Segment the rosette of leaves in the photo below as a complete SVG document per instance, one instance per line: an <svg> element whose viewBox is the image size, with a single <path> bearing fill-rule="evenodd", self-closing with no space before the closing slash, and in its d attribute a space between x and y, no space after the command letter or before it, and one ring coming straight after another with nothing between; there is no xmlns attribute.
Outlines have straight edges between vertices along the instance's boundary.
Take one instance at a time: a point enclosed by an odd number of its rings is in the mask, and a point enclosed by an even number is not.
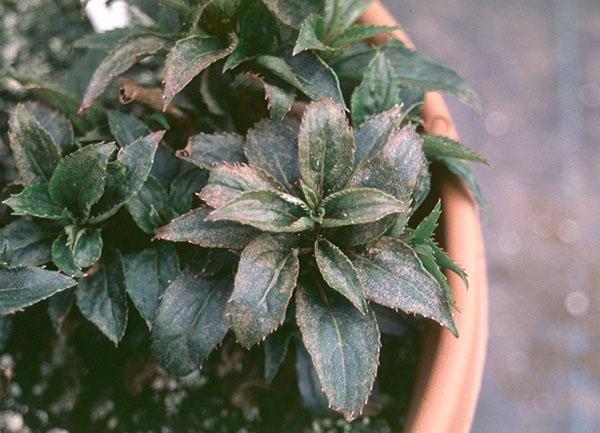
<svg viewBox="0 0 600 433"><path fill-rule="evenodd" d="M342 412L349 421L359 415L369 396L377 371L381 332L371 305L377 304L430 318L457 334L450 306L451 300L440 265L463 273L431 239L439 214L439 207L415 229L406 229L415 197L421 195L427 166L422 140L412 125L401 126L404 115L396 108L373 117L355 131L350 127L343 107L329 98L308 105L299 126L293 122L261 121L247 134L244 161L218 163L212 167L207 184L198 195L207 205L193 210L157 231L158 239L188 242L211 248L227 248L241 252L232 288L226 285L218 291L221 304L212 298L207 306L219 313L224 309L240 345L249 348L266 339L267 359L276 360L266 368L272 377L288 341L286 328L274 334L286 320L292 301L295 306L295 319L287 317L288 322L296 323L329 406ZM170 348L177 331L172 329L173 316L167 314L154 343L163 352ZM180 372L176 351L170 349L167 364ZM189 302L186 295L169 304L175 312ZM375 142L375 135L383 132L373 126L384 123L388 125L387 136ZM196 344L212 332L206 330L196 336ZM172 337L166 342L162 333Z"/></svg>

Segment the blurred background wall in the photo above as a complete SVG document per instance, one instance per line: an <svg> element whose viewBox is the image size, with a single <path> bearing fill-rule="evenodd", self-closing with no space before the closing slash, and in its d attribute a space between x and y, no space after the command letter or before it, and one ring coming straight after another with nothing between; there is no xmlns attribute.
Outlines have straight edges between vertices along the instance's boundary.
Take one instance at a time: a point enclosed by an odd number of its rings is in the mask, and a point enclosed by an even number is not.
<svg viewBox="0 0 600 433"><path fill-rule="evenodd" d="M482 211L489 262L490 292L490 340L485 377L473 433L543 432L548 433L600 433L600 0L386 0L388 6L415 41L417 48L453 66L479 93L485 110L480 118L453 99L448 99L463 142L490 158L494 167L476 170L489 203Z"/></svg>

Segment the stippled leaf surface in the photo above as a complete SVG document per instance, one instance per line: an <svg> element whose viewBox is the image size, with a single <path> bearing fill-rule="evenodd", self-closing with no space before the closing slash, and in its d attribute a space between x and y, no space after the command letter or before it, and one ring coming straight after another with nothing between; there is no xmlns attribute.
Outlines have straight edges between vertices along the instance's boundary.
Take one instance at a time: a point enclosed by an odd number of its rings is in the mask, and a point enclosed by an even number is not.
<svg viewBox="0 0 600 433"><path fill-rule="evenodd" d="M223 58L229 54L234 50L238 43L237 39L232 39L229 46L225 45L217 38L213 36L203 35L195 35L179 40L171 50L167 56L165 63L165 85L163 99L164 108L168 106L176 95L199 74L203 70L218 60Z"/></svg>
<svg viewBox="0 0 600 433"><path fill-rule="evenodd" d="M255 229L232 222L226 221L212 222L205 220L212 210L200 207L195 209L184 215L172 221L158 230L155 238L177 242L186 242L208 248L229 248L239 250L243 249L258 233Z"/></svg>
<svg viewBox="0 0 600 433"><path fill-rule="evenodd" d="M189 271L182 271L177 278L168 286L161 297L160 304L155 320L152 337L152 349L159 363L170 372L177 375L185 375L200 367L203 361L222 340L229 329L229 321L225 314L226 305L232 289L232 282L226 279L207 278Z"/></svg>
<svg viewBox="0 0 600 433"><path fill-rule="evenodd" d="M210 173L210 176L207 184L199 194L200 198L213 208L219 208L230 202L245 192L252 191L282 191L283 187L271 176L261 169L250 165L242 164L233 165L227 164L223 164L213 168Z"/></svg>
<svg viewBox="0 0 600 433"><path fill-rule="evenodd" d="M200 191L207 181L208 175L206 171L194 168L176 177L171 184L169 190L169 200L172 208L179 214L187 213L192 207L194 194Z"/></svg>
<svg viewBox="0 0 600 433"><path fill-rule="evenodd" d="M290 195L273 191L254 191L243 193L235 199L222 207L214 211L207 218L212 221L228 220L255 227L263 231L278 232L299 232L307 230L314 226L314 222L307 216L306 205L300 200Z"/></svg>
<svg viewBox="0 0 600 433"><path fill-rule="evenodd" d="M140 191L131 199L126 204L129 213L139 228L148 234L154 234L156 229L163 225L171 219L177 216L172 211L170 207L168 191L163 185L152 176L149 176Z"/></svg>
<svg viewBox="0 0 600 433"><path fill-rule="evenodd" d="M393 226L395 222L400 216L397 214L392 214L372 223L360 224L348 226L335 227L327 236L337 245L342 248L349 248L364 245L379 238L383 235Z"/></svg>
<svg viewBox="0 0 600 433"><path fill-rule="evenodd" d="M98 67L91 78L79 109L80 114L85 112L104 91L112 81L115 78L125 72L142 59L148 56L156 54L167 47L168 41L161 37L148 34L141 34L132 36L120 42L118 46L111 51Z"/></svg>
<svg viewBox="0 0 600 433"><path fill-rule="evenodd" d="M80 267L76 264L72 249L67 235L63 232L57 237L52 244L52 261L59 270L67 275L74 277L83 277L84 275Z"/></svg>
<svg viewBox="0 0 600 433"><path fill-rule="evenodd" d="M304 20L310 15L322 12L323 4L322 0L263 0L263 2L282 23L298 28Z"/></svg>
<svg viewBox="0 0 600 433"><path fill-rule="evenodd" d="M370 188L358 188L354 189L346 189L327 197L322 204L325 211L325 215L322 225L325 228L336 227L367 223L377 221L391 214L403 214L408 213L408 206L406 202L399 200L393 196L382 191Z"/></svg>
<svg viewBox="0 0 600 433"><path fill-rule="evenodd" d="M351 103L352 109L352 120L355 125L360 125L372 115L386 111L390 109L401 102L398 81L394 69L383 53L378 53L370 63L359 86L356 87L352 95Z"/></svg>
<svg viewBox="0 0 600 433"><path fill-rule="evenodd" d="M0 315L8 314L29 306L49 297L56 293L66 289L75 285L76 281L69 277L57 272L35 267L18 267L12 268L0 267Z"/></svg>
<svg viewBox="0 0 600 433"><path fill-rule="evenodd" d="M377 49L383 52L393 66L400 84L407 87L413 87L425 90L440 90L452 94L476 110L480 112L480 102L474 90L466 84L461 77L442 63L426 55L408 48L394 38ZM363 46L348 52L344 55L331 61L332 66L342 80L360 80L370 61L376 53L375 49L367 46Z"/></svg>
<svg viewBox="0 0 600 433"><path fill-rule="evenodd" d="M298 140L298 161L300 175L304 183L316 192L322 197L337 191L343 188L352 174L355 147L353 134L348 124L343 108L329 98L310 104L305 111L300 128Z"/></svg>
<svg viewBox="0 0 600 433"><path fill-rule="evenodd" d="M419 314L427 318L431 318L447 328L457 336L457 330L449 306L446 300L444 292L435 279L424 269L415 252L403 242L390 238L382 238L365 253L361 255L354 255L350 257L362 281L366 296L370 300L385 306L400 309L408 313Z"/></svg>
<svg viewBox="0 0 600 433"><path fill-rule="evenodd" d="M11 253L11 264L14 266L39 266L51 261L51 245L59 229L52 224L38 221L29 218L23 217L15 220L0 229L0 240L4 239L8 242Z"/></svg>
<svg viewBox="0 0 600 433"><path fill-rule="evenodd" d="M9 132L10 144L14 157L19 176L19 181L26 185L45 182L49 180L60 158L59 149L49 133L44 129L29 110L24 105L20 104L15 107L9 121Z"/></svg>
<svg viewBox="0 0 600 433"><path fill-rule="evenodd" d="M9 206L13 211L13 215L29 215L41 218L57 220L63 219L65 215L63 211L63 207L53 203L48 192L48 183L36 184L28 186L18 194L13 195L2 203Z"/></svg>
<svg viewBox="0 0 600 433"><path fill-rule="evenodd" d="M354 166L356 167L379 151L389 139L392 133L399 128L402 115L400 106L397 106L387 111L368 118L358 127L354 129L356 149Z"/></svg>
<svg viewBox="0 0 600 433"><path fill-rule="evenodd" d="M346 255L335 245L326 239L321 239L316 241L314 247L316 263L323 278L329 286L336 290L350 301L357 308L365 315L367 312L367 305L363 291L362 284L354 267Z"/></svg>
<svg viewBox="0 0 600 433"><path fill-rule="evenodd" d="M70 149L74 143L74 132L71 123L64 114L41 103L37 102L28 102L25 104L27 109L35 118L46 132L51 136L53 141L58 147L60 153Z"/></svg>
<svg viewBox="0 0 600 433"><path fill-rule="evenodd" d="M102 253L103 243L101 229L83 228L76 233L73 242L73 257L77 266L84 268L91 266L99 259Z"/></svg>
<svg viewBox="0 0 600 433"><path fill-rule="evenodd" d="M423 149L427 157L432 160L438 160L441 158L451 158L474 161L489 165L489 161L478 153L468 148L458 141L442 136L434 136L423 134Z"/></svg>
<svg viewBox="0 0 600 433"><path fill-rule="evenodd" d="M145 123L135 116L130 114L113 110L107 110L107 114L110 131L114 138L121 147L128 145L138 139L151 133L152 132Z"/></svg>
<svg viewBox="0 0 600 433"><path fill-rule="evenodd" d="M416 184L426 162L422 147L421 140L412 126L407 126L398 131L393 133L378 152L358 166L348 185L354 188L359 187L375 188L390 194L407 204L409 203Z"/></svg>
<svg viewBox="0 0 600 433"><path fill-rule="evenodd" d="M283 120L286 115L290 110L295 99L296 95L295 89L284 83L278 83L263 81L264 90L270 117L270 118L278 121Z"/></svg>
<svg viewBox="0 0 600 433"><path fill-rule="evenodd" d="M104 255L97 269L90 275L79 280L76 292L77 304L82 314L95 325L107 337L115 344L119 343L123 337L126 329L128 314L128 310L123 259L118 251L111 251Z"/></svg>
<svg viewBox="0 0 600 433"><path fill-rule="evenodd" d="M117 147L112 143L88 145L62 158L53 173L49 183L49 193L52 201L63 206L76 218L88 218L92 206L99 201L104 191L108 159Z"/></svg>
<svg viewBox="0 0 600 433"><path fill-rule="evenodd" d="M370 311L365 316L342 296L331 290L327 291L317 282L309 286L303 282L296 291L296 317L304 344L311 358L324 392L327 396L330 407L343 413L347 420L351 421L361 414L372 388L377 370L380 345L380 334L374 314Z"/></svg>
<svg viewBox="0 0 600 433"><path fill-rule="evenodd" d="M273 381L285 359L287 355L292 334L289 327L284 326L277 331L268 336L265 340L264 345L265 358L264 373L265 379L269 384Z"/></svg>
<svg viewBox="0 0 600 433"><path fill-rule="evenodd" d="M323 17L318 15L310 15L302 22L293 52L294 56L295 55L305 50L331 51L333 49L325 43L326 32L325 23Z"/></svg>
<svg viewBox="0 0 600 433"><path fill-rule="evenodd" d="M200 133L189 138L187 145L184 149L177 151L177 156L203 169L209 169L213 166L225 162L233 163L245 161L243 150L244 142L244 137L240 135L232 133L224 133L210 134Z"/></svg>
<svg viewBox="0 0 600 433"><path fill-rule="evenodd" d="M159 299L168 285L174 280L179 273L179 260L173 245L159 241L155 246L125 257L125 272L127 293L150 329L154 321L159 303Z"/></svg>
<svg viewBox="0 0 600 433"><path fill-rule="evenodd" d="M165 132L158 131L137 139L119 150L116 160L108 164L106 184L104 195L92 210L93 216L91 222L96 223L102 221L113 215L118 209L139 192L149 175L151 170L157 148Z"/></svg>
<svg viewBox="0 0 600 433"><path fill-rule="evenodd" d="M294 236L282 234L263 234L246 246L241 255L240 260L234 282L234 289L227 310L234 331L238 341L244 347L248 348L260 342L281 325L284 321L287 308L297 281L299 270L299 263L297 252L294 248L296 240Z"/></svg>
<svg viewBox="0 0 600 433"><path fill-rule="evenodd" d="M345 103L343 95L341 91L338 77L328 64L321 59L318 55L312 52L303 52L286 59L298 80L301 84L299 89L315 102L323 98L329 98L335 101L345 109Z"/></svg>
<svg viewBox="0 0 600 433"><path fill-rule="evenodd" d="M291 123L283 123L266 120L263 120L255 125L248 133L246 141L245 153L251 165L261 168L273 176L289 190L293 190L295 184L298 178L298 163L297 157L298 153L296 136L298 132L297 124Z"/></svg>

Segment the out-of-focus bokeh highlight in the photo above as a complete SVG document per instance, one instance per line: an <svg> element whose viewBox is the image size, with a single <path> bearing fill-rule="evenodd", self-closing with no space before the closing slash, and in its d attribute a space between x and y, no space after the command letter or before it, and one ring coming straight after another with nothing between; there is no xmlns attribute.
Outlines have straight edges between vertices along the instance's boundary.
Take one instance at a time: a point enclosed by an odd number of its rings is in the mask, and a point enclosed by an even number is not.
<svg viewBox="0 0 600 433"><path fill-rule="evenodd" d="M473 433L541 432L546 433L600 433L600 3L596 0L443 0L389 0L384 3L392 10L420 49L452 65L481 95L484 111L480 119L452 98L448 99L463 142L490 158L494 167L476 170L489 203L482 211L489 263L490 291L490 342L484 381Z"/></svg>

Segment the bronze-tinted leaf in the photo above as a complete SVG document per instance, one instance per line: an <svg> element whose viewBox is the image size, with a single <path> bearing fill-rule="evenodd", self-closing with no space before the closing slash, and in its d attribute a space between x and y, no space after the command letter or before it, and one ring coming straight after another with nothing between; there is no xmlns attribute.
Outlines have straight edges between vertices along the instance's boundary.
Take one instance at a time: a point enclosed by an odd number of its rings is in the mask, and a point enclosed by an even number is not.
<svg viewBox="0 0 600 433"><path fill-rule="evenodd" d="M205 169L210 169L215 165L225 162L231 163L240 162L246 162L243 151L244 141L244 137L234 133L221 133L211 134L201 133L190 137L186 147L176 152L178 157L199 167Z"/></svg>

